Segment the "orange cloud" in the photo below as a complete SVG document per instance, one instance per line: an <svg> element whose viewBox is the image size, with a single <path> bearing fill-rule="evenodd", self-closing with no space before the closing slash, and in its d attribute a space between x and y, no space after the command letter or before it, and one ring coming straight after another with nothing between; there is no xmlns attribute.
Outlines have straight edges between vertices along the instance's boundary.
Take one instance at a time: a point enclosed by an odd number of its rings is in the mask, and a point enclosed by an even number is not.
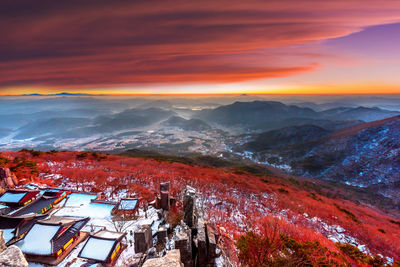
<svg viewBox="0 0 400 267"><path fill-rule="evenodd" d="M84 88L100 86L119 86L143 84L215 82L230 82L286 76L315 69L319 64L319 58L287 47L346 35L367 26L392 22L400 20L400 1L353 0L341 1L304 1L292 0L270 1L238 1L234 0L206 1L124 1L120 2L104 0L89 3L76 0L58 2L48 0L39 2L26 0L22 1L1 1L0 6L0 33L2 37L0 60L0 88L27 86L39 86L51 88Z"/></svg>

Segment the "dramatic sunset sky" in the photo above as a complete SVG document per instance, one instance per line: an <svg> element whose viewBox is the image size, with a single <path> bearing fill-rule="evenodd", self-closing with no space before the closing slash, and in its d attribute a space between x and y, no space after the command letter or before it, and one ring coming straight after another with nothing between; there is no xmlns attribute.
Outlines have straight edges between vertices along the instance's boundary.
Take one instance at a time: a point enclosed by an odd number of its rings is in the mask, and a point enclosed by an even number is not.
<svg viewBox="0 0 400 267"><path fill-rule="evenodd" d="M299 0L257 1L253 0L171 1L127 1L95 0L91 1L73 0L62 1L2 0L0 4L0 94L48 93L69 92L118 94L155 93L312 93L320 94L341 93L400 93L400 0L345 0L341 1Z"/></svg>

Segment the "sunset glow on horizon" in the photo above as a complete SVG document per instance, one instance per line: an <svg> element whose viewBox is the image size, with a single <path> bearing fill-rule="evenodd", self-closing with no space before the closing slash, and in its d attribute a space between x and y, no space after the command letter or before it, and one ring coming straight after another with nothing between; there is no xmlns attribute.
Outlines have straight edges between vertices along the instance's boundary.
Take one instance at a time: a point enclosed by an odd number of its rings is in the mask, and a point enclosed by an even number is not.
<svg viewBox="0 0 400 267"><path fill-rule="evenodd" d="M228 1L205 1L201 2L175 1L167 4L162 1L132 2L119 3L101 0L92 5L75 0L61 3L48 0L37 3L26 1L3 1L0 5L0 32L2 36L0 60L0 95L76 93L117 95L164 94L400 94L400 1L386 0L382 3L375 1L341 1L323 2L314 0L300 1Z"/></svg>

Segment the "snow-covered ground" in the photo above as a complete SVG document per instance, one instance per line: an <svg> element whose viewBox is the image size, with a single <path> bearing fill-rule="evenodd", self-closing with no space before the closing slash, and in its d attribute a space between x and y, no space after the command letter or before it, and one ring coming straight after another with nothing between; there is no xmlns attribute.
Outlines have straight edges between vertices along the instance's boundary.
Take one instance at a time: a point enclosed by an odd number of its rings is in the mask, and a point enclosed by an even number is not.
<svg viewBox="0 0 400 267"><path fill-rule="evenodd" d="M127 234L124 241L127 245L127 247L121 254L115 266L123 266L128 263L131 258L135 255L134 246L134 238L133 233L145 224L151 224L152 226L153 233L157 231L162 222L159 218L158 213L160 211L151 206L148 209L146 213L143 209L139 209L137 218L133 220L127 220L119 223L113 222L111 211L114 205L90 202L91 200L96 198L96 195L80 193L75 193L69 194L69 198L61 202L51 213L51 215L62 216L73 216L90 217L91 219L83 229L85 232L93 233L101 229L106 229L112 231L121 231ZM67 257L58 265L59 267L68 266L80 266L88 262L84 259L78 258L79 253L83 247L86 241L84 241L73 249ZM35 267L43 266L45 265L31 262L28 266Z"/></svg>

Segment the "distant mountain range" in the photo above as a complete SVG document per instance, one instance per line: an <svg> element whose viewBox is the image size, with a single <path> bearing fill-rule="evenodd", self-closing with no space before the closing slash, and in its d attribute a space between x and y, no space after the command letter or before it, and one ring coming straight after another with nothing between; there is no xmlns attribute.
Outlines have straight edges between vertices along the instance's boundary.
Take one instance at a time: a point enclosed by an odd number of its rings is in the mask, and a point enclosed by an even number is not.
<svg viewBox="0 0 400 267"><path fill-rule="evenodd" d="M292 126L266 132L256 135L255 136L254 140L247 143L244 146L245 149L257 152L262 152L270 150L288 146L313 140L321 138L328 135L332 132L321 127L313 125L303 125L301 126Z"/></svg>
<svg viewBox="0 0 400 267"><path fill-rule="evenodd" d="M341 102L314 105L310 102L299 103L299 106L273 101L256 100L249 102L235 102L227 105L213 104L212 99L198 100L142 98L125 99L82 97L66 93L66 97L22 98L0 99L0 149L19 149L25 147L47 149L99 150L112 152L143 148L176 155L189 154L204 154L248 162L250 160L284 169L296 175L332 180L353 185L369 187L391 198L400 197L400 112L374 107L362 107L355 105L338 106ZM205 106L214 108L200 109Z"/></svg>
<svg viewBox="0 0 400 267"><path fill-rule="evenodd" d="M328 131L322 128L314 126L291 127L276 131L271 131L257 135L253 139L241 146L242 150L254 152L258 158L272 164L289 164L293 174L304 176L321 178L364 187L374 186L384 195L395 198L400 196L400 149L400 115L390 118L361 124L333 131Z"/></svg>
<svg viewBox="0 0 400 267"><path fill-rule="evenodd" d="M98 116L92 119L84 118L76 118L60 117L34 121L27 124L17 129L17 135L13 138L18 139L23 139L36 138L43 135L58 139L61 138L80 138L89 137L93 135L109 134L118 131L146 126L165 119L176 114L172 111L155 108L149 108L147 109L129 109L115 114Z"/></svg>
<svg viewBox="0 0 400 267"><path fill-rule="evenodd" d="M37 93L29 94L22 94L19 96L106 96L103 94L95 94L81 93L77 93L61 92L63 93L47 94L41 94Z"/></svg>
<svg viewBox="0 0 400 267"><path fill-rule="evenodd" d="M310 108L304 107L300 107L293 105L286 105L280 102L268 101L255 101L251 102L236 102L230 105L223 106L213 109L204 110L198 113L198 117L206 121L227 127L239 127L244 129L261 130L268 130L277 129L289 126L311 124L316 125L330 129L335 129L359 123L382 119L393 116L400 115L400 112L394 111L390 111L377 108L371 108L361 107L351 108L347 107L343 108L336 108L318 112Z"/></svg>

